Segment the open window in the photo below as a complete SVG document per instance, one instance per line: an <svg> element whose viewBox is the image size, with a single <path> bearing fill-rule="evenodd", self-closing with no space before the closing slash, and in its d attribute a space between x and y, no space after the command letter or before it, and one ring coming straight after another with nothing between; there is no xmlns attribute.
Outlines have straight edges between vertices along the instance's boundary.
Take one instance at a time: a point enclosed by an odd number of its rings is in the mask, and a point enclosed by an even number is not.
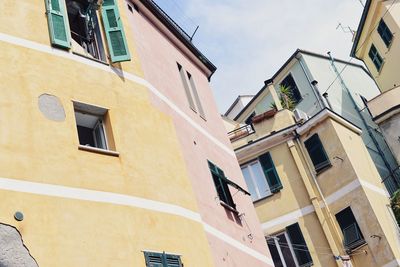
<svg viewBox="0 0 400 267"><path fill-rule="evenodd" d="M109 124L108 110L103 108L98 107L77 102L74 102L74 107L76 123L80 147L84 147L95 148L103 150L115 150L114 144L113 142L111 128Z"/></svg>
<svg viewBox="0 0 400 267"><path fill-rule="evenodd" d="M353 250L360 246L364 245L366 242L361 231L352 211L350 207L348 207L343 210L335 215L338 223L342 231L344 240L343 239L344 247L348 250Z"/></svg>
<svg viewBox="0 0 400 267"><path fill-rule="evenodd" d="M285 231L275 235L266 238L269 249L275 266L298 267L307 267L313 265L313 261L298 222L285 228Z"/></svg>
<svg viewBox="0 0 400 267"><path fill-rule="evenodd" d="M72 48L73 52L101 61L106 61L106 57L105 48L108 47L108 55L111 62L130 61L130 55L122 23L117 4L117 0L45 0L51 42L53 46L66 49Z"/></svg>
<svg viewBox="0 0 400 267"><path fill-rule="evenodd" d="M94 0L65 0L67 9L73 51L84 55L89 56L101 61L106 61L103 39L102 38L98 16L98 11L100 7Z"/></svg>

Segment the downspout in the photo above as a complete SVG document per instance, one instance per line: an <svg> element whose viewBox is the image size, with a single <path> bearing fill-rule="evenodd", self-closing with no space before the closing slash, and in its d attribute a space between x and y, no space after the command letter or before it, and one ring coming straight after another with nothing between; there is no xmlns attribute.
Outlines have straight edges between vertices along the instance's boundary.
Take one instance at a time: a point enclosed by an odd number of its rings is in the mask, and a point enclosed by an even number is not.
<svg viewBox="0 0 400 267"><path fill-rule="evenodd" d="M333 256L338 267L342 267L341 263L337 260L335 256L340 256L342 251L336 243L334 235L331 230L329 224L331 224L330 216L326 217L319 203L318 198L314 191L314 189L309 179L305 168L302 162L299 154L295 144L292 139L287 142L287 143L292 156L294 160L303 182L305 186L310 200L316 213L317 217L322 228L329 245L330 249L332 250ZM301 146L299 142L297 133L295 131L295 136L294 140L300 148L300 152L304 159L304 155ZM328 207L322 194L320 193L320 195L329 215L330 213ZM316 184L319 191L320 189L313 174L315 184ZM308 169L309 167L308 163L307 165Z"/></svg>
<svg viewBox="0 0 400 267"><path fill-rule="evenodd" d="M323 95L323 96L325 99L330 110L331 108L332 112L333 110L332 106L328 97L328 93L326 91Z"/></svg>
<svg viewBox="0 0 400 267"><path fill-rule="evenodd" d="M354 99L344 81L340 73L336 67L334 63L334 60L332 56L331 57L331 52L327 53L330 59L331 64L341 84L342 88L346 91L349 96L354 107L362 122L364 126L367 130L368 134L371 138L374 144L377 148L379 154L384 162L385 166L388 170L392 179L398 188L399 188L399 184L395 178L395 176L392 169L376 139L371 130L365 119L362 115ZM383 179L382 182L384 182Z"/></svg>
<svg viewBox="0 0 400 267"><path fill-rule="evenodd" d="M300 57L297 56L295 57L299 63L302 70L305 75L307 80L311 87L312 91L314 95L317 100L318 104L320 108L321 111L324 107L323 103L321 103L320 98L318 96L318 92L316 92L314 86L312 84L311 78L309 76L305 68L303 63L302 62Z"/></svg>

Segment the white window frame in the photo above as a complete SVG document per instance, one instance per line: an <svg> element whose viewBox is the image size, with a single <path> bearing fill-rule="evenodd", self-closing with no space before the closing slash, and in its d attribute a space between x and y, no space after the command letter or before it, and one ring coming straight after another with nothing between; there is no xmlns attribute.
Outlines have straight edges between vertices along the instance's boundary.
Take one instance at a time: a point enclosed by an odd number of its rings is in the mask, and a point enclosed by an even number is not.
<svg viewBox="0 0 400 267"><path fill-rule="evenodd" d="M108 141L106 132L103 121L103 118L100 118L100 116L96 124L93 129L93 136L95 144L96 147L102 149L108 150ZM104 142L105 148L99 147L98 141L96 135L96 130L98 127L101 132L102 132L102 142Z"/></svg>
<svg viewBox="0 0 400 267"><path fill-rule="evenodd" d="M284 234L285 237L287 241L288 247L292 255L292 257L295 263L296 267L299 267L300 265L298 263L296 255L294 251L293 246L288 235L286 231L284 231L276 234L269 239L273 240L277 250L280 257L280 259L284 267L287 267L285 259L283 256L282 251L280 245L278 241L278 236Z"/></svg>
<svg viewBox="0 0 400 267"><path fill-rule="evenodd" d="M255 160L253 161L241 166L242 173L243 173L243 169L248 168L251 177L251 181L252 181L256 191L257 195L254 201L270 196L273 194L269 186L267 178L265 176L264 172L262 171L262 174L265 180L268 187L268 189L267 187L268 192L266 196L261 197L260 190L257 185L253 171L250 167L252 165L259 164L261 170L263 170L263 168L259 160ZM246 177L244 177L245 179L246 181Z"/></svg>

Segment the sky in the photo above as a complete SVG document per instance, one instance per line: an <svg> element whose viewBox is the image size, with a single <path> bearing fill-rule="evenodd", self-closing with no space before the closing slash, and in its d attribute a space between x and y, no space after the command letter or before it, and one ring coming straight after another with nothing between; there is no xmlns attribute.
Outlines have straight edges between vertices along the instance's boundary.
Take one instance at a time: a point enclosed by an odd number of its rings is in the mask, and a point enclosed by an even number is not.
<svg viewBox="0 0 400 267"><path fill-rule="evenodd" d="M211 84L220 113L224 113L233 102L238 95L256 94L262 87L265 81L271 77L298 48L318 53L325 54L330 50L335 58L348 60L352 44L352 34L348 32L347 26L356 31L363 8L362 4L366 0L155 0L187 33L192 34L199 24L199 28L192 41L212 63L218 68L211 80ZM340 22L346 29L337 28Z"/></svg>

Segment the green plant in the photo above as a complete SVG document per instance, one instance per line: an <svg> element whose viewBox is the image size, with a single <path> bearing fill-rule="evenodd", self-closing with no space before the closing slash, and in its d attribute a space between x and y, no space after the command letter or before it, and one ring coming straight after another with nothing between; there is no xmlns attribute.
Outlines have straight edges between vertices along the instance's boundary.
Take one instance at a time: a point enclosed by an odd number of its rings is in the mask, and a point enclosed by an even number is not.
<svg viewBox="0 0 400 267"><path fill-rule="evenodd" d="M400 190L397 190L393 195L391 199L391 207L393 211L397 222L400 227Z"/></svg>
<svg viewBox="0 0 400 267"><path fill-rule="evenodd" d="M296 104L293 98L292 91L291 93L290 86L286 86L280 85L279 89L280 91L279 99L281 103L282 107L287 109L292 110L294 109ZM271 103L270 107L276 109L277 109L276 105L275 103Z"/></svg>

